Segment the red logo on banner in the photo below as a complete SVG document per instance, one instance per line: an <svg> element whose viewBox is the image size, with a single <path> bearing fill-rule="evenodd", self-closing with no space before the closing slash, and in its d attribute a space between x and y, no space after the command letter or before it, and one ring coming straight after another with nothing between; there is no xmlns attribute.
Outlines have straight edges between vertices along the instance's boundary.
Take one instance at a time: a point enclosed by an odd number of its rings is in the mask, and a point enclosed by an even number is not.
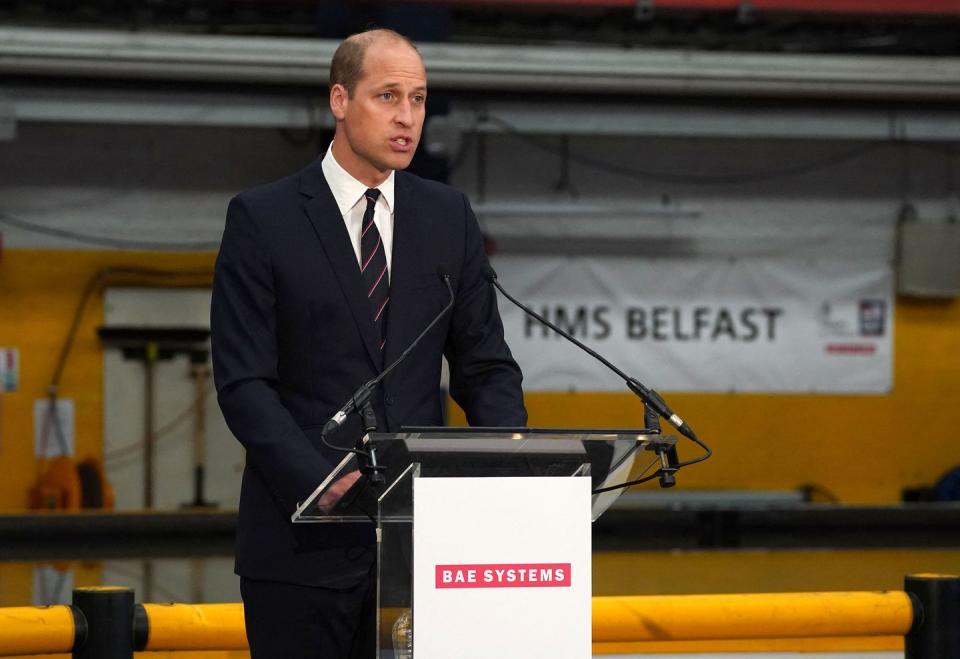
<svg viewBox="0 0 960 659"><path fill-rule="evenodd" d="M436 588L507 588L530 587L571 587L571 563L525 563L523 564L481 564L437 565L435 573L436 577Z"/></svg>
<svg viewBox="0 0 960 659"><path fill-rule="evenodd" d="M852 354L856 355L869 354L874 354L876 351L876 347L874 344L838 343L826 344L826 352L832 354Z"/></svg>

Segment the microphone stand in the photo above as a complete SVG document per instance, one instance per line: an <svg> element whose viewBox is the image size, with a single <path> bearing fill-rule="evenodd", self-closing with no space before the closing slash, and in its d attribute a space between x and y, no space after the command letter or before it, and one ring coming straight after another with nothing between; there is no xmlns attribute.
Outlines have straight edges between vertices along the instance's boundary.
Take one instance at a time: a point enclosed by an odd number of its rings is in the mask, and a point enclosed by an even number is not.
<svg viewBox="0 0 960 659"><path fill-rule="evenodd" d="M652 445L660 460L660 468L654 475L633 481L594 490L594 494L642 483L657 477L662 488L674 487L676 481L675 474L679 469L705 460L712 456L712 449L697 437L690 426L671 410L663 398L654 390L647 387L615 366L605 358L510 295L501 285L494 270L488 266L485 275L488 281L513 304L589 354L623 379L628 389L640 398L644 406L644 425L656 434L660 434L660 417L666 419L683 435L705 450L705 454L684 462L680 462L674 446L668 446L658 442Z"/></svg>
<svg viewBox="0 0 960 659"><path fill-rule="evenodd" d="M371 483L378 485L386 482L382 472L385 471L385 466L379 464L377 458L375 446L371 444L365 452L360 454L366 456L366 461L360 463L360 469L361 473L368 476ZM360 412L365 431L365 436L378 430L376 415L371 402L369 398L361 405ZM357 443L358 446L362 446L362 436Z"/></svg>
<svg viewBox="0 0 960 659"><path fill-rule="evenodd" d="M676 483L675 475L679 461L675 445L666 446L659 442L654 445L654 449L660 460L659 479L659 484L662 489L672 488ZM660 417L649 405L644 405L644 427L657 435L661 434Z"/></svg>

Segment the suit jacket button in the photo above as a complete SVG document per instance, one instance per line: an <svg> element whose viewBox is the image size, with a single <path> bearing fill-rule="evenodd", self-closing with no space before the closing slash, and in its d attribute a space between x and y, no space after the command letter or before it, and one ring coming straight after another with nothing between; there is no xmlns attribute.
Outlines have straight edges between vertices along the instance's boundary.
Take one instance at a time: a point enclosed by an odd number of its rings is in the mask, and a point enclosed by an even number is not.
<svg viewBox="0 0 960 659"><path fill-rule="evenodd" d="M395 399L393 395L389 395L385 397L385 403L388 405L392 405L395 403Z"/></svg>

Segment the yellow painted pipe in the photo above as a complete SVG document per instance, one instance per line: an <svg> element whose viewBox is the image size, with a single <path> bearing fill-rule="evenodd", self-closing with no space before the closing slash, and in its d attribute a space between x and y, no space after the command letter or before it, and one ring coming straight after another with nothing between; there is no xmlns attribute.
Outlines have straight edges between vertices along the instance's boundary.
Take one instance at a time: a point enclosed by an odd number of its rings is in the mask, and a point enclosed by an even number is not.
<svg viewBox="0 0 960 659"><path fill-rule="evenodd" d="M594 655L692 654L724 654L741 655L747 653L831 653L900 652L902 657L904 649L904 638L897 636L880 636L874 637L787 638L775 639L733 639L686 641L660 641L605 643L593 643L592 650Z"/></svg>
<svg viewBox="0 0 960 659"><path fill-rule="evenodd" d="M815 637L905 635L913 623L913 608L909 596L903 592L838 592L834 593L799 593L602 597L593 597L593 642L608 642Z"/></svg>
<svg viewBox="0 0 960 659"><path fill-rule="evenodd" d="M843 592L839 593L798 593L619 597L593 597L593 642L598 643L711 640L901 636L909 632L913 619L913 606L905 592ZM145 604L144 608L150 621L146 650L187 649L239 649L247 647L241 604L196 605L176 604L169 605Z"/></svg>
<svg viewBox="0 0 960 659"><path fill-rule="evenodd" d="M836 638L891 636L902 636L909 631L913 620L913 608L909 596L903 592L847 592L843 593L804 593L609 597L593 597L593 640L595 644L744 639ZM192 650L244 650L248 648L241 602L224 604L144 604L148 627L145 651ZM73 645L75 632L73 613L68 606L0 608L0 656L26 654L69 652Z"/></svg>
<svg viewBox="0 0 960 659"><path fill-rule="evenodd" d="M243 650L248 649L242 603L227 603L223 604L143 604L148 623L146 651L179 650Z"/></svg>
<svg viewBox="0 0 960 659"><path fill-rule="evenodd" d="M75 624L73 612L69 606L62 605L43 607L0 607L0 656L10 656L34 654L66 653L72 651L75 635Z"/></svg>

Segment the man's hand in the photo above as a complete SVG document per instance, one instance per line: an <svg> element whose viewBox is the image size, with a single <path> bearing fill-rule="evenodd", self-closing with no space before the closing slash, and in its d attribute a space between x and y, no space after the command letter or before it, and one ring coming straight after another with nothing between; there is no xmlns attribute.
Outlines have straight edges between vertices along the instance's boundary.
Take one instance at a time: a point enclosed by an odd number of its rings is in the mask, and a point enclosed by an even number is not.
<svg viewBox="0 0 960 659"><path fill-rule="evenodd" d="M317 501L317 506L320 512L324 514L328 514L343 496L356 482L361 477L361 473L357 469L348 473L333 483Z"/></svg>

